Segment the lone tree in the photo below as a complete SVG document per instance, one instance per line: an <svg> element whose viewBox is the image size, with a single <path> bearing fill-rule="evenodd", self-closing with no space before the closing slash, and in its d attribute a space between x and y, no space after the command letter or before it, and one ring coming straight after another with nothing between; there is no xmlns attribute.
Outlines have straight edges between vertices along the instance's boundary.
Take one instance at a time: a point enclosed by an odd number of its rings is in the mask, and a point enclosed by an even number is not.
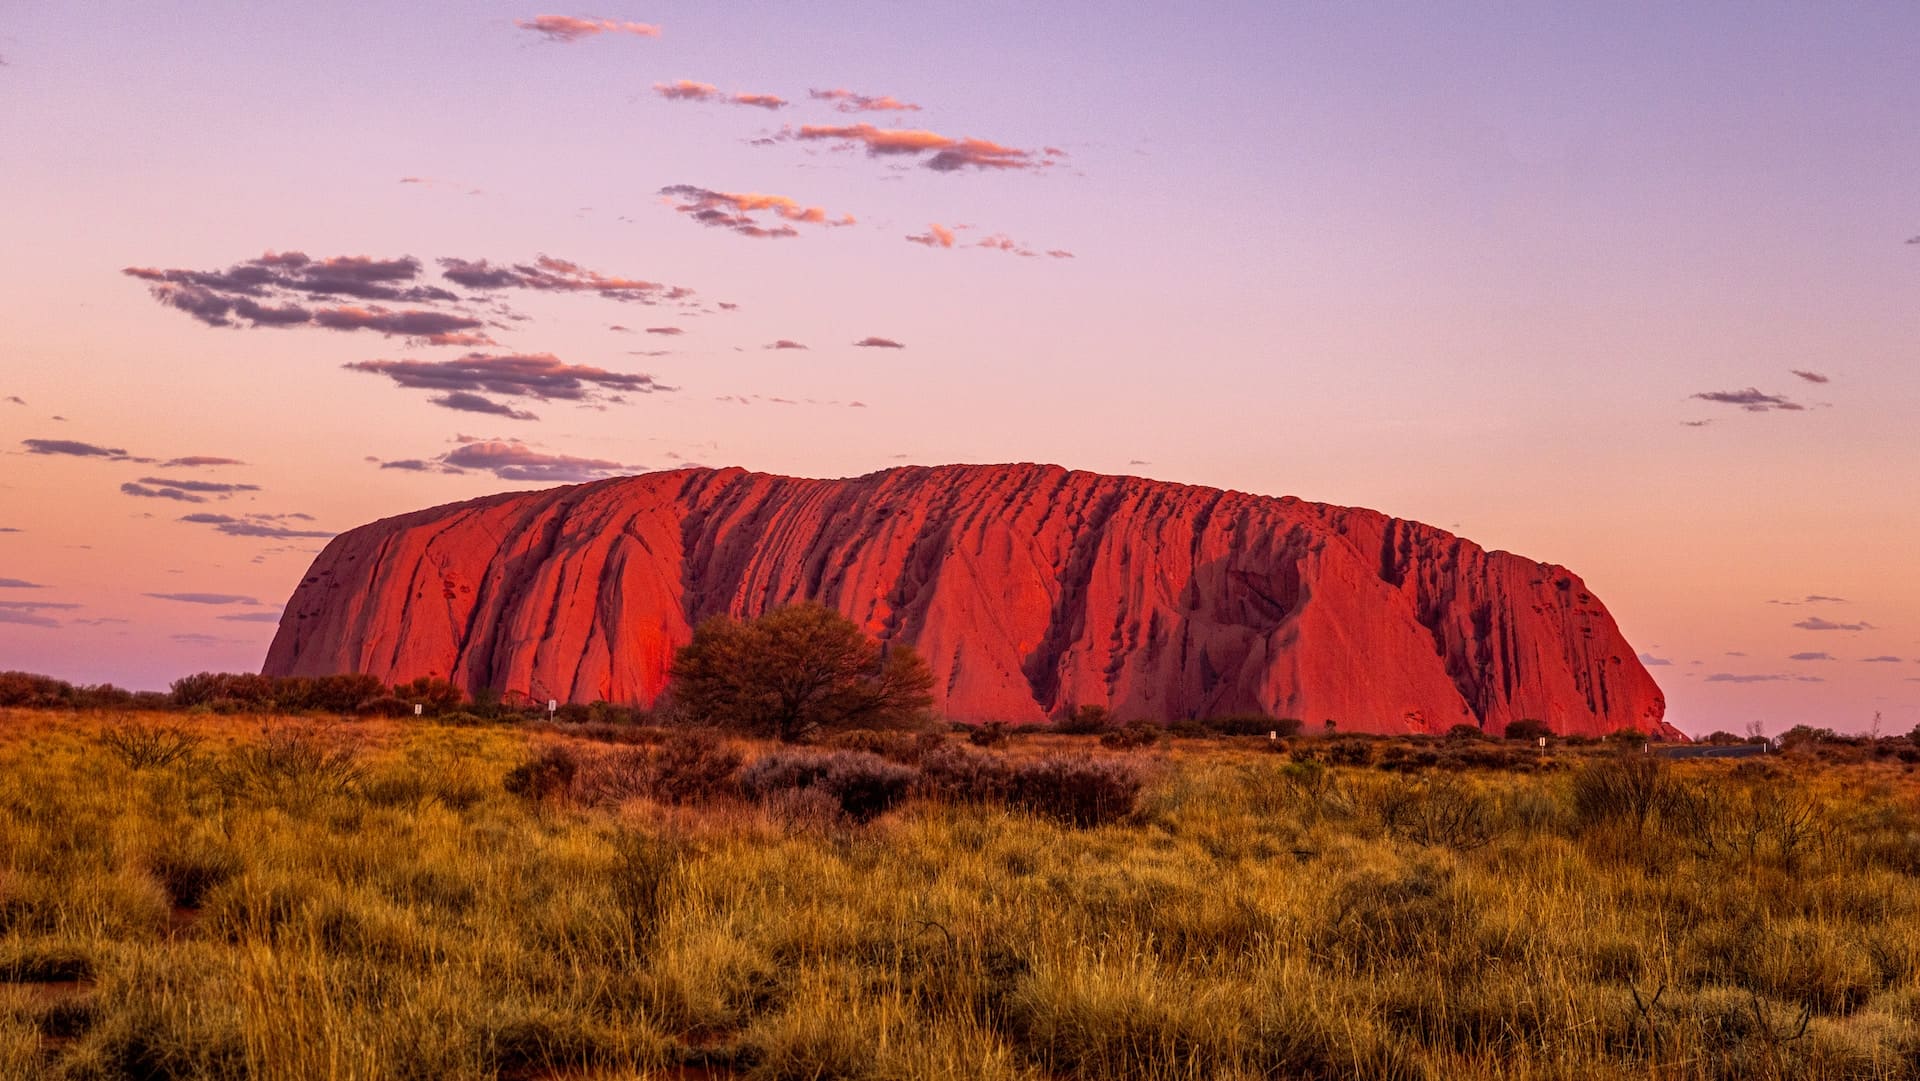
<svg viewBox="0 0 1920 1081"><path fill-rule="evenodd" d="M881 647L841 614L818 604L806 603L770 611L747 623L719 616L699 624L690 643L677 651L670 674L673 697L694 722L732 728L785 741L800 739L820 728L892 727L913 721L931 706L932 675L918 653L904 645Z"/></svg>

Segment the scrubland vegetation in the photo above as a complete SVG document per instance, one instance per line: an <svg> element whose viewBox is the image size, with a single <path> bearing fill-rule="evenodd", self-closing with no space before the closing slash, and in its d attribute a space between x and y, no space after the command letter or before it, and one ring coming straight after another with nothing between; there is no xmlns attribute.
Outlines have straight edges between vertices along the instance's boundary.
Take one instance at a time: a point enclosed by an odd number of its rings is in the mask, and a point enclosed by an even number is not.
<svg viewBox="0 0 1920 1081"><path fill-rule="evenodd" d="M1759 760L1674 762L1614 747L1537 749L1489 740L1395 740L1226 736L1141 740L1029 733L837 732L800 746L625 724L512 724L0 710L0 1076L15 1078L1527 1078L1903 1078L1920 1076L1920 788L1897 754L1823 763L1817 743Z"/></svg>

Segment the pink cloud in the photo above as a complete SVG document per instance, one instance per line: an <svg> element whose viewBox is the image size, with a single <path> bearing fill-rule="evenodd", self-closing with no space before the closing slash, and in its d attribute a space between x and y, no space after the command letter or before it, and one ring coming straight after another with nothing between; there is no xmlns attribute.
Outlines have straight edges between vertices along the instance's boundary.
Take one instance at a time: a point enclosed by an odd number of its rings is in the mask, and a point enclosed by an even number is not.
<svg viewBox="0 0 1920 1081"><path fill-rule="evenodd" d="M849 125L806 125L787 133L787 137L805 141L830 141L848 145L864 146L870 156L914 156L931 153L924 165L937 171L950 172L969 167L984 169L1031 169L1053 164L1051 159L1063 153L1050 148L1041 154L976 138L954 138L927 130L909 129L883 129L867 123Z"/></svg>
<svg viewBox="0 0 1920 1081"><path fill-rule="evenodd" d="M515 19L515 27L541 34L548 40L559 43L573 43L604 34L621 34L653 38L659 38L662 32L658 26L636 22L547 14L528 19Z"/></svg>
<svg viewBox="0 0 1920 1081"><path fill-rule="evenodd" d="M809 91L809 97L816 100L831 102L835 110L845 113L905 111L921 111L921 106L901 101L889 95L871 96L861 94L842 88L824 90L816 89Z"/></svg>
<svg viewBox="0 0 1920 1081"><path fill-rule="evenodd" d="M676 200L675 209L703 225L731 230L748 236L773 238L797 236L799 232L790 225L768 226L756 219L755 214L769 214L785 222L820 225L828 227L853 225L857 220L849 213L834 219L824 208L804 206L790 197L758 193L728 193L686 185L673 185L660 190L660 194Z"/></svg>

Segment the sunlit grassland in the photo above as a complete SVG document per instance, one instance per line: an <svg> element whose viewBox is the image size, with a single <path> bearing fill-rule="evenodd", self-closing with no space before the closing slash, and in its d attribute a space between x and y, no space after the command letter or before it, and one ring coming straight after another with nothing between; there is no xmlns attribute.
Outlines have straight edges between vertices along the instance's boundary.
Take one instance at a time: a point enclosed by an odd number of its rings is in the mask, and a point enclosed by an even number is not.
<svg viewBox="0 0 1920 1081"><path fill-rule="evenodd" d="M523 799L501 783L549 735L492 727L12 712L0 719L0 1077L21 1078L382 1078L676 1077L829 1078L1920 1078L1920 788L1899 765L1687 762L1662 772L1646 801L1581 779L1606 752L1539 773L1404 774L1295 765L1261 744L1195 740L1130 755L1150 776L1137 810L1123 822L1083 830L998 807L912 800L865 826L724 798L694 806ZM201 741L173 761L140 765L101 737L126 726L189 728Z"/></svg>

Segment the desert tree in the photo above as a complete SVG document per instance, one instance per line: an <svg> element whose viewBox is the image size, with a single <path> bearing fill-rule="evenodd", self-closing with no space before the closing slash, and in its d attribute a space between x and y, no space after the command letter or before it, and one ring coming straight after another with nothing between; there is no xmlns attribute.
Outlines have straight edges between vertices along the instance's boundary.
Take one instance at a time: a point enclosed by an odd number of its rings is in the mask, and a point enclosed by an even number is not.
<svg viewBox="0 0 1920 1081"><path fill-rule="evenodd" d="M931 705L932 676L924 661L909 646L877 644L844 616L819 604L805 603L772 610L745 623L719 616L698 625L690 643L678 649L670 672L672 696L690 721L787 741L803 738L819 729L896 727L919 719Z"/></svg>

